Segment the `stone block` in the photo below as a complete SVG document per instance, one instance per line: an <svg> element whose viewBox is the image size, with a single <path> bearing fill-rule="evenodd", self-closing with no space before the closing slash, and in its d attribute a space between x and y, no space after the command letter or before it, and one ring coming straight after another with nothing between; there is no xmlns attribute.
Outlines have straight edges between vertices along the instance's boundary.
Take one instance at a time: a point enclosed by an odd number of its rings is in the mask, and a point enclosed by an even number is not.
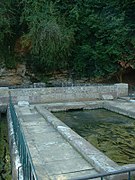
<svg viewBox="0 0 135 180"><path fill-rule="evenodd" d="M18 101L18 106L29 106L29 102L27 101Z"/></svg>
<svg viewBox="0 0 135 180"><path fill-rule="evenodd" d="M128 84L124 83L118 83L113 86L115 86L116 94L117 97L126 96L128 96Z"/></svg>
<svg viewBox="0 0 135 180"><path fill-rule="evenodd" d="M112 95L110 94L104 94L103 96L102 94L102 99L105 100L113 100L114 99Z"/></svg>

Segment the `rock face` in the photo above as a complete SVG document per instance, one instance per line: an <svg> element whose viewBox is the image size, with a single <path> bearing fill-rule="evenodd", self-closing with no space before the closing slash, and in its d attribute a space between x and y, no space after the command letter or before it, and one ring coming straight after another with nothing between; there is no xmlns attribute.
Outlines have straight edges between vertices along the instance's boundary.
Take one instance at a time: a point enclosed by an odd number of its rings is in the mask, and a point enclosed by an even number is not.
<svg viewBox="0 0 135 180"><path fill-rule="evenodd" d="M31 84L30 79L30 77L28 76L26 76L26 68L25 64L18 64L16 67L16 69L7 69L4 67L0 68L0 86L6 86L21 85L26 85Z"/></svg>

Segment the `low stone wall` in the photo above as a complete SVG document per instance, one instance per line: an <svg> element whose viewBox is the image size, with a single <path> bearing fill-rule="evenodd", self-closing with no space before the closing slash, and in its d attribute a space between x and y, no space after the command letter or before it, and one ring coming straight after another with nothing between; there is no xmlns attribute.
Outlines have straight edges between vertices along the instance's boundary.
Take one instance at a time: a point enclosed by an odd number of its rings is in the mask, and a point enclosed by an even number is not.
<svg viewBox="0 0 135 180"><path fill-rule="evenodd" d="M107 85L98 85L84 86L64 87L53 87L47 88L49 87L41 88L32 88L20 89L16 89L0 88L0 102L3 103L8 103L9 94L9 90L12 96L13 102L16 103L19 101L27 101L31 103L37 103L56 102L61 102L82 101L86 101L98 99L102 99L103 97L103 95L111 95L115 98L117 98L123 96L127 96L128 94L128 84L119 83L121 84Z"/></svg>
<svg viewBox="0 0 135 180"><path fill-rule="evenodd" d="M7 87L0 87L0 112L3 111L3 107L7 105L9 100L9 88Z"/></svg>

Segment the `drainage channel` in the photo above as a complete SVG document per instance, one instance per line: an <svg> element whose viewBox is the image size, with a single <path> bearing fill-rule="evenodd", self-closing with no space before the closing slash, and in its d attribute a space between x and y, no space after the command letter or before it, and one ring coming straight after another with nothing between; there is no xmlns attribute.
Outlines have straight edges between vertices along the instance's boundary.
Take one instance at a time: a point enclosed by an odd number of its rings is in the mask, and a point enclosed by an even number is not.
<svg viewBox="0 0 135 180"><path fill-rule="evenodd" d="M11 170L10 155L9 147L8 138L8 126L6 116L7 115L3 113L2 115L1 113L0 122L0 179L3 180L10 180L12 179L11 174Z"/></svg>

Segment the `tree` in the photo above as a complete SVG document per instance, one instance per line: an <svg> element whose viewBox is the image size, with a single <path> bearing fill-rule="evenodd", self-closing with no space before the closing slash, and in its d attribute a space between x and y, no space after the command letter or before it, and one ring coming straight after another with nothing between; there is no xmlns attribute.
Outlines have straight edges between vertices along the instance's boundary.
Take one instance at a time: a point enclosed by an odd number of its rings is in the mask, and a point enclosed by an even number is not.
<svg viewBox="0 0 135 180"><path fill-rule="evenodd" d="M20 29L20 25L19 25L21 10L20 1L18 0L13 1L15 2L8 0L4 1L1 1L0 4L0 59L1 63L4 63L7 67L11 68L15 66L16 60L15 51L14 53L14 48L17 37L18 37L21 30Z"/></svg>
<svg viewBox="0 0 135 180"><path fill-rule="evenodd" d="M56 10L54 5L55 4L50 1L40 1L40 2L36 0L31 1L23 0L24 8L24 10L21 18L22 22L23 23L27 24L28 28L29 31L25 34L26 40L28 37L31 41L31 54L33 63L39 66L40 70L47 71L52 71L63 68L66 68L67 64L66 65L66 60L70 55L70 48L74 40L73 36L73 32L71 28L67 28L63 18L61 18L59 14Z"/></svg>
<svg viewBox="0 0 135 180"><path fill-rule="evenodd" d="M7 65L12 64L18 60L25 61L38 72L51 72L59 70L69 70L75 73L76 77L89 77L87 78L96 77L110 77L114 75L121 77L120 76L128 69L121 66L119 62L124 62L134 67L135 59L135 24L134 20L135 4L134 0L125 1L115 0L102 0L104 1L96 0L64 0L17 0L13 1L7 0L0 3L0 45L1 43L0 52L1 57Z"/></svg>
<svg viewBox="0 0 135 180"><path fill-rule="evenodd" d="M0 59L2 64L6 59L6 54L9 53L10 49L10 47L8 48L9 44L8 41L9 41L9 37L13 36L12 35L11 29L10 16L11 13L9 9L7 8L10 7L10 2L0 2L0 48L1 46L0 51L1 58ZM8 52L4 52L7 50L8 49Z"/></svg>

